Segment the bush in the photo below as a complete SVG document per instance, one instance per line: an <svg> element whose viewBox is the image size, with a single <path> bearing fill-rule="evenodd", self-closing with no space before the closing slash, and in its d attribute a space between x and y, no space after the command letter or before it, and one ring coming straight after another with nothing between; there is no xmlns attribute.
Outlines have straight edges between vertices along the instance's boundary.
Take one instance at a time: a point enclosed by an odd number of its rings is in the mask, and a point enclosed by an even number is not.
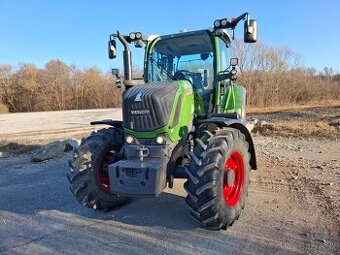
<svg viewBox="0 0 340 255"><path fill-rule="evenodd" d="M9 112L8 107L4 104L0 102L0 114L3 113L8 113Z"/></svg>

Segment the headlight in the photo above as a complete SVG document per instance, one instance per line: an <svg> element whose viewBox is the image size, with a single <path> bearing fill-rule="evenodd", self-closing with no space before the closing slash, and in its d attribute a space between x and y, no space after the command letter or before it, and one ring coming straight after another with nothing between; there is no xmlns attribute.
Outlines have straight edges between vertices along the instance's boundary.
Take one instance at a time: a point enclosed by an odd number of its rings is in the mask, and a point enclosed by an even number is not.
<svg viewBox="0 0 340 255"><path fill-rule="evenodd" d="M221 22L220 20L216 20L214 23L214 27L218 28L219 26L220 28Z"/></svg>
<svg viewBox="0 0 340 255"><path fill-rule="evenodd" d="M156 143L160 144L164 144L165 142L165 138L161 136L158 136L156 139Z"/></svg>
<svg viewBox="0 0 340 255"><path fill-rule="evenodd" d="M138 32L135 34L136 38L137 39L142 39L142 34L139 32Z"/></svg>
<svg viewBox="0 0 340 255"><path fill-rule="evenodd" d="M130 33L129 36L130 39L132 40L136 39L136 34L134 33Z"/></svg>
<svg viewBox="0 0 340 255"><path fill-rule="evenodd" d="M228 21L225 17L224 19L221 20L221 24L222 26L226 26Z"/></svg>
<svg viewBox="0 0 340 255"><path fill-rule="evenodd" d="M134 141L134 137L133 137L129 135L130 136L126 136L125 140L127 144L132 144Z"/></svg>

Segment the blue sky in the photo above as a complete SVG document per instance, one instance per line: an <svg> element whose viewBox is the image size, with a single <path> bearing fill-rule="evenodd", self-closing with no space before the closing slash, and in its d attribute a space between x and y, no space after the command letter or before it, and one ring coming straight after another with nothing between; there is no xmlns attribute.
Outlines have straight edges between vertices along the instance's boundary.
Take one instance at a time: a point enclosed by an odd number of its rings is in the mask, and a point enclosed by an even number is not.
<svg viewBox="0 0 340 255"><path fill-rule="evenodd" d="M122 66L121 57L113 61L107 58L107 42L109 34L119 29L123 34L132 31L141 31L145 34L166 34L178 32L182 28L193 30L210 27L216 18L237 16L246 11L250 13L251 17L258 19L259 29L258 38L266 44L277 46L287 46L301 54L307 67L314 67L321 71L326 65L340 71L340 13L340 1L336 0L313 1L301 0L269 1L259 0L215 1L183 0L161 1L152 0L148 1L94 0L20 0L0 0L0 63L7 63L16 65L20 62L29 62L41 67L50 60L58 58L69 64L75 64L81 67L97 66L105 71L112 67ZM239 28L237 32L241 35L243 29Z"/></svg>

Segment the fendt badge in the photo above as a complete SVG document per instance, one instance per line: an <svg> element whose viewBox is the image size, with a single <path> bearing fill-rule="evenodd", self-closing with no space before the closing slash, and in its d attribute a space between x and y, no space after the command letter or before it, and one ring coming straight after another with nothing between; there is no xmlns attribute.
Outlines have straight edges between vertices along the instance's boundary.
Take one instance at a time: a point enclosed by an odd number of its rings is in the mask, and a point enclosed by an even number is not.
<svg viewBox="0 0 340 255"><path fill-rule="evenodd" d="M150 110L131 110L131 114L134 115L148 115L150 112Z"/></svg>
<svg viewBox="0 0 340 255"><path fill-rule="evenodd" d="M142 92L140 92L136 95L136 99L135 97L134 102L142 102L142 94L143 96Z"/></svg>

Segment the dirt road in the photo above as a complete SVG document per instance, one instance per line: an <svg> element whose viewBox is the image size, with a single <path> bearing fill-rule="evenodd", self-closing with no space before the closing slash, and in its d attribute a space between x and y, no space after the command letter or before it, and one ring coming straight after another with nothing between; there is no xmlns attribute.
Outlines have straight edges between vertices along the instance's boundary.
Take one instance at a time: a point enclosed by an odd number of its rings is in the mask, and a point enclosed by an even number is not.
<svg viewBox="0 0 340 255"><path fill-rule="evenodd" d="M0 158L0 254L7 254L231 254L340 254L340 166L339 141L321 138L294 138L275 136L264 136L256 135L255 141L260 170L252 172L250 191L246 207L239 220L226 231L210 231L203 228L191 219L184 201L185 192L182 186L184 181L176 181L174 189L167 189L158 199L135 199L128 205L119 210L106 213L89 210L79 205L71 195L66 178L68 153L60 158L37 164L31 164L29 154L13 155L7 158Z"/></svg>

